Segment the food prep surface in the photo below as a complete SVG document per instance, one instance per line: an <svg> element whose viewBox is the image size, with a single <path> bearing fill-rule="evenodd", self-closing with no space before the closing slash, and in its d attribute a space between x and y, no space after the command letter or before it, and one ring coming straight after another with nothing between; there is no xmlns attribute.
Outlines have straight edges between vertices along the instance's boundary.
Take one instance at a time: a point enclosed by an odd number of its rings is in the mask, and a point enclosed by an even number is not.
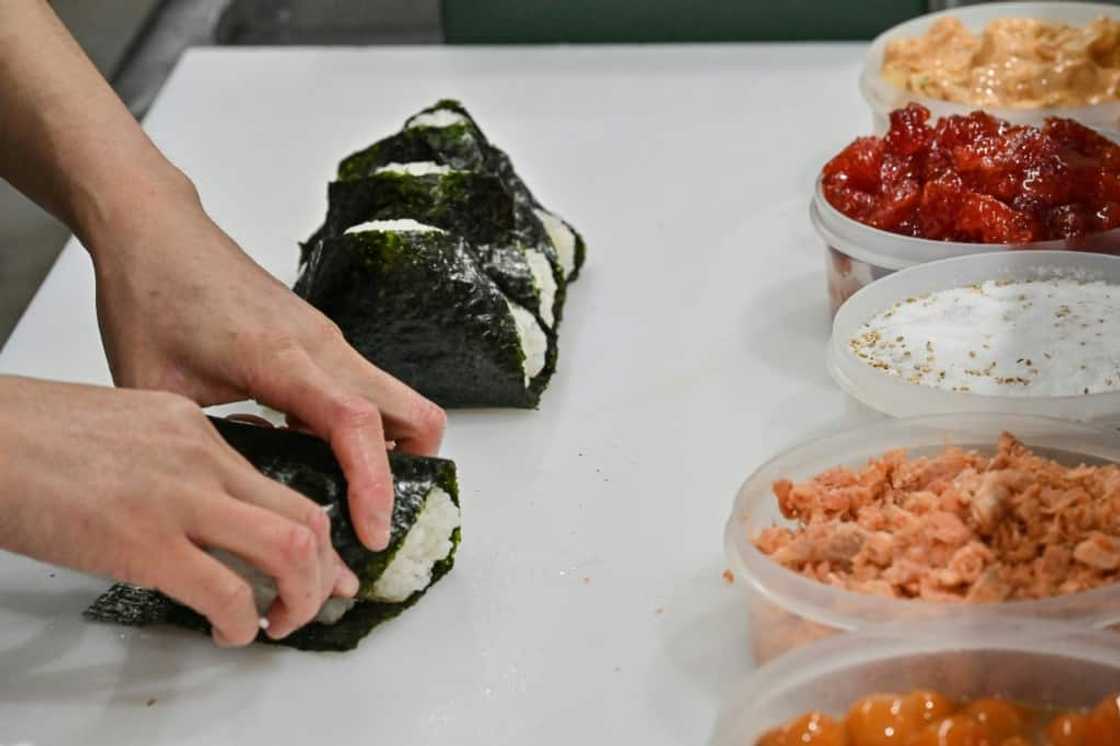
<svg viewBox="0 0 1120 746"><path fill-rule="evenodd" d="M410 744L701 743L712 729L723 695L751 666L743 592L726 581L719 537L741 480L776 451L821 433L878 419L831 383L824 361L830 325L821 248L807 214L819 168L871 122L855 90L864 45L735 45L704 47L283 50L201 50L186 55L145 123L154 140L196 181L208 211L261 264L290 286L297 274L298 242L321 220L338 155L363 147L436 99L454 96L471 109L545 204L577 223L593 250L567 301L558 370L539 411L453 411L443 453L458 464L463 527L456 568L406 617L381 625L352 654L314 654L268 648L221 652L193 633L164 629L128 630L85 622L80 615L105 582L0 554L0 743L195 744L316 742ZM0 356L0 372L107 384L93 308L92 270L80 247L71 243Z"/></svg>

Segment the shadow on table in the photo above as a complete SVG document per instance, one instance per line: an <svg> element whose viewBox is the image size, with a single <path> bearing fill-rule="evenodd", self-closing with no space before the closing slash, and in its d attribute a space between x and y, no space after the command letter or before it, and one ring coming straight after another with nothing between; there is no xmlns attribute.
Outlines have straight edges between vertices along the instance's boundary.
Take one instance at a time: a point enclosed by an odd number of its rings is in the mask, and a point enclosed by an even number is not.
<svg viewBox="0 0 1120 746"><path fill-rule="evenodd" d="M96 708L100 716L82 723L72 742L95 743L155 743L172 705L205 694L212 694L235 670L267 667L280 651L268 649L218 650L202 635L168 627L137 629L93 623L82 618L81 611L93 599L87 591L43 592L0 593L0 612L13 612L30 621L26 626L36 631L0 650L0 706L20 707L41 704L61 704ZM253 692L233 691L221 698L212 721L216 723L244 708ZM66 664L66 656L83 644L95 652L82 658L99 658L104 662L75 666ZM43 731L54 733L59 723L44 723Z"/></svg>
<svg viewBox="0 0 1120 746"><path fill-rule="evenodd" d="M742 314L742 328L748 330L747 342L752 352L761 362L800 383L816 383L832 385L826 366L826 351L831 329L824 279L819 272L806 272L795 275L778 285L771 285L759 293L752 295Z"/></svg>
<svg viewBox="0 0 1120 746"><path fill-rule="evenodd" d="M722 563L713 563L676 588L663 607L662 615L682 617L664 626L663 652L698 696L710 702L713 721L719 704L754 668L748 638L744 588L734 583L729 583L722 577L725 567ZM653 696L656 702L672 701L682 695L674 691L670 696ZM653 687L681 686L671 681L654 681ZM680 734L691 743L699 743L698 734Z"/></svg>

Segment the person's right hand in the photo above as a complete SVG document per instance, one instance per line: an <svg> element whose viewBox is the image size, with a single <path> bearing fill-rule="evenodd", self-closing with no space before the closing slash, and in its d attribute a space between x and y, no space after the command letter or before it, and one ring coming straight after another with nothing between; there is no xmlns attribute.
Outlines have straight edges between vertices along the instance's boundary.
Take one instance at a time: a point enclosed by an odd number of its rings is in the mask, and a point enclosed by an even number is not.
<svg viewBox="0 0 1120 746"><path fill-rule="evenodd" d="M263 476L222 440L194 402L175 394L50 383L0 375L0 548L71 568L159 590L201 613L212 623L214 640L221 645L248 645L259 631L259 618L249 584L204 550L217 547L236 554L276 579L280 594L268 613L268 635L279 639L311 620L329 595L354 596L360 584L331 547L328 516L311 500Z"/></svg>

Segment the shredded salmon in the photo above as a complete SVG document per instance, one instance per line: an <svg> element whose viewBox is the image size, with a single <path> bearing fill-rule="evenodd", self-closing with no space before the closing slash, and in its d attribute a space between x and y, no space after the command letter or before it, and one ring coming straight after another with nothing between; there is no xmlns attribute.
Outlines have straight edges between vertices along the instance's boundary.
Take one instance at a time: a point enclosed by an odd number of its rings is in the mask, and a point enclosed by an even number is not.
<svg viewBox="0 0 1120 746"><path fill-rule="evenodd" d="M904 451L890 451L857 471L838 466L803 482L779 480L772 487L782 514L796 525L768 527L755 538L755 547L785 567L817 581L849 590L886 597L954 602L986 602L1039 599L1092 589L1120 580L1120 465L1066 466L1036 454L1009 433L1002 434L993 457L951 446L935 457L909 459Z"/></svg>

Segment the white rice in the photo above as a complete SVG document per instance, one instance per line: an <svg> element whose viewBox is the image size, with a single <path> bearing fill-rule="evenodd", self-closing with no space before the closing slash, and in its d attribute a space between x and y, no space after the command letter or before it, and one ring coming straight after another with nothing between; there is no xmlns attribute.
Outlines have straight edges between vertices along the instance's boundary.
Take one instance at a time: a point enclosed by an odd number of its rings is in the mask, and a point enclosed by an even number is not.
<svg viewBox="0 0 1120 746"><path fill-rule="evenodd" d="M375 173L382 173L399 174L415 176L422 176L434 174L448 174L455 171L451 167L433 162L427 161L419 162L400 163L392 162L376 169Z"/></svg>
<svg viewBox="0 0 1120 746"><path fill-rule="evenodd" d="M559 218L548 211L538 209L533 211L541 221L551 242L555 248L562 268L566 277L571 275L575 270L576 250L576 239L574 234L568 226Z"/></svg>
<svg viewBox="0 0 1120 746"><path fill-rule="evenodd" d="M507 299L507 304L516 326L520 344L525 357L523 364L525 385L527 386L545 367L548 344L547 337L540 324L532 314L523 307Z"/></svg>
<svg viewBox="0 0 1120 746"><path fill-rule="evenodd" d="M557 286L552 270L552 266L547 257L537 249L529 249L525 254L538 291L541 305L540 312L542 318L547 326L552 327L555 322L554 315L554 306Z"/></svg>
<svg viewBox="0 0 1120 746"><path fill-rule="evenodd" d="M405 129L423 127L442 128L469 122L461 113L448 109L436 109L436 110L415 115L406 122Z"/></svg>
<svg viewBox="0 0 1120 746"><path fill-rule="evenodd" d="M366 232L385 232L389 233L404 232L437 232L442 233L446 232L437 227L421 223L412 219L394 219L390 220L378 220L362 223L349 228L345 232L346 234Z"/></svg>
<svg viewBox="0 0 1120 746"><path fill-rule="evenodd" d="M431 582L434 565L449 556L452 550L452 532L460 526L460 512L448 493L435 486L429 493L417 519L391 561L373 586L372 597L376 600L395 603L404 602L414 593L428 587Z"/></svg>

